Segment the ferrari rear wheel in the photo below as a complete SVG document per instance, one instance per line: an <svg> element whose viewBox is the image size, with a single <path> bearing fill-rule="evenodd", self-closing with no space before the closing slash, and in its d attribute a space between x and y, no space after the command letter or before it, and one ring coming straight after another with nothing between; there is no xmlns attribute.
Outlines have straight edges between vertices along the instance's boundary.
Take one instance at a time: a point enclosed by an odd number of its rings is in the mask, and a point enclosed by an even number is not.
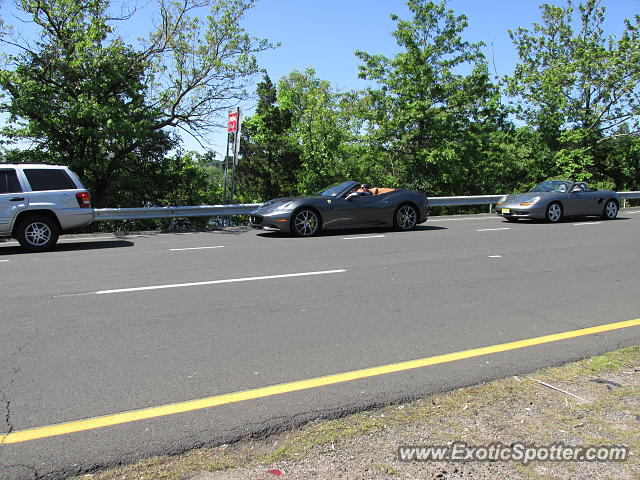
<svg viewBox="0 0 640 480"><path fill-rule="evenodd" d="M549 205L546 212L546 220L552 223L558 223L562 218L562 207L559 203L555 202Z"/></svg>
<svg viewBox="0 0 640 480"><path fill-rule="evenodd" d="M315 235L319 231L321 222L318 214L313 210L307 208L303 208L295 213L291 226L292 233L298 236L302 236L306 237Z"/></svg>
<svg viewBox="0 0 640 480"><path fill-rule="evenodd" d="M415 207L409 204L402 204L396 211L394 215L394 225L396 229L403 231L407 231L412 229L416 226L418 218L418 213Z"/></svg>
<svg viewBox="0 0 640 480"><path fill-rule="evenodd" d="M617 202L613 200L608 200L605 206L602 214L602 218L606 220L612 220L616 218L619 210Z"/></svg>

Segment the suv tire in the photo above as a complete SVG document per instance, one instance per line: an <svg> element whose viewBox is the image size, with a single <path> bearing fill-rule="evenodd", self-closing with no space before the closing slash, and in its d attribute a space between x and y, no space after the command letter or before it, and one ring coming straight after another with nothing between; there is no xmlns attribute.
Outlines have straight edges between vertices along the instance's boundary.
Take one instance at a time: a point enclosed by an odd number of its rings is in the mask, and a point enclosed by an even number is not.
<svg viewBox="0 0 640 480"><path fill-rule="evenodd" d="M16 228L16 236L21 246L26 249L35 252L51 250L56 244L60 234L60 229L56 221L50 217L43 215L30 215L20 221Z"/></svg>

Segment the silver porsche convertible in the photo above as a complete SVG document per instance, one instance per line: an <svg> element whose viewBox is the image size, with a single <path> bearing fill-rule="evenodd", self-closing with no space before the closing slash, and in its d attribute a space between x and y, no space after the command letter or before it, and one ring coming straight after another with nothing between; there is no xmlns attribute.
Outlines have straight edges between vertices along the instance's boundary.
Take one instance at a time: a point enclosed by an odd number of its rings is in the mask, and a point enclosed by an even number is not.
<svg viewBox="0 0 640 480"><path fill-rule="evenodd" d="M404 231L413 229L416 225L425 222L428 216L428 200L425 194L414 191L390 188L372 187L353 181L346 181L326 188L314 195L299 197L280 198L266 202L250 214L250 225L255 228L271 231L279 231L305 237L313 236L323 229L337 229L383 227L392 227Z"/></svg>
<svg viewBox="0 0 640 480"><path fill-rule="evenodd" d="M608 191L591 188L585 183L560 180L550 180L540 184L527 193L504 196L496 205L496 213L509 221L516 221L520 219L540 219L555 223L566 217L589 216L598 216L604 219L613 220L617 216L620 204L618 194L613 191Z"/></svg>

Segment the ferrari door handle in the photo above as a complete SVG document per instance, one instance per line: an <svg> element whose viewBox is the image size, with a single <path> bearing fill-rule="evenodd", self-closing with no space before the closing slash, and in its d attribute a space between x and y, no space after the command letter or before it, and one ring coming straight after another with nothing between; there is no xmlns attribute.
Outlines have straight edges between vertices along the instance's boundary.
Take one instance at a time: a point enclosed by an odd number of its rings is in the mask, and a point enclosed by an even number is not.
<svg viewBox="0 0 640 480"><path fill-rule="evenodd" d="M15 202L16 201L23 201L26 199L23 197L12 197L14 198L10 198L9 201Z"/></svg>

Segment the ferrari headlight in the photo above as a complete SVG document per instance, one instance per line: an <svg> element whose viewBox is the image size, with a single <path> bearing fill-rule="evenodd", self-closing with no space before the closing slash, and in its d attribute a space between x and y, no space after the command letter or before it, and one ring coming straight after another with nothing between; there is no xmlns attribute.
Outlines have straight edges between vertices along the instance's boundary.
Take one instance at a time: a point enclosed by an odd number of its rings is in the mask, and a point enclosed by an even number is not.
<svg viewBox="0 0 640 480"><path fill-rule="evenodd" d="M541 200L541 196L537 196L520 203L520 205L526 206L533 205L534 205Z"/></svg>
<svg viewBox="0 0 640 480"><path fill-rule="evenodd" d="M290 209L293 202L287 202L285 203L280 205L276 207L275 211L285 211Z"/></svg>

